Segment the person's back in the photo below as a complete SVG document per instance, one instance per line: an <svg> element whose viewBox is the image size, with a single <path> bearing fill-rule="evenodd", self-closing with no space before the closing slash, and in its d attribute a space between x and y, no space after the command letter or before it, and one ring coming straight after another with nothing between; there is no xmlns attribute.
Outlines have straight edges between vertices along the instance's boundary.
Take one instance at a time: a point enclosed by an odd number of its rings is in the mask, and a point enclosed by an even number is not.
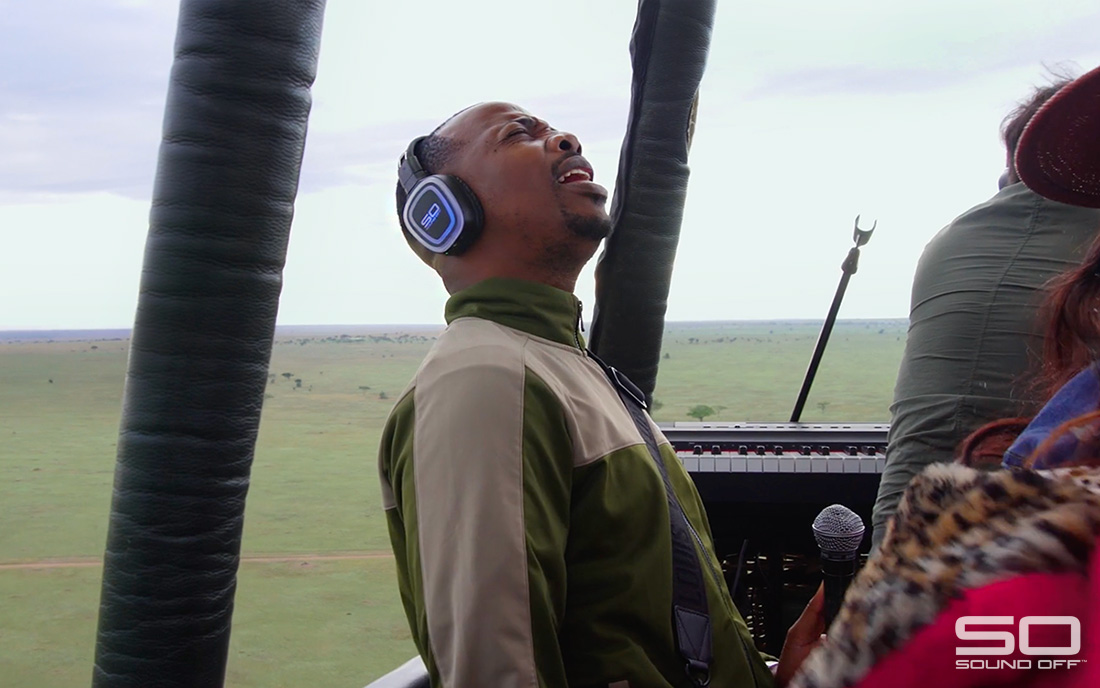
<svg viewBox="0 0 1100 688"><path fill-rule="evenodd" d="M1093 688L1100 684L1100 617L1100 403L1099 322L1094 316L1100 301L1100 238L1093 241L1083 261L1050 282L1041 309L1047 322L1040 375L1031 381L1038 390L1065 380L1044 395L1047 404L1022 431L1017 418L992 419L963 442L957 464L929 466L910 483L880 545L852 583L826 641L806 662L791 684L796 688L922 688L927 685L960 688ZM1018 163L1024 182L1043 196L1085 207L1100 209L1100 68L1072 83L1035 116L1021 139ZM1002 470L993 470L988 460L999 454ZM1004 441L1016 439L1005 452Z"/></svg>
<svg viewBox="0 0 1100 688"><path fill-rule="evenodd" d="M1100 226L1100 212L1047 200L1025 187L1010 167L1009 182L996 195L955 219L928 244L919 262L913 283L908 337L895 388L885 470L882 475L873 516L875 545L881 541L884 529L909 481L928 464L952 460L958 442L989 420L1026 414L1035 411L1035 392L1020 380L1038 360L1043 324L1035 320L1043 286L1048 280L1078 263ZM1005 137L1011 159L1020 134L1011 127L1026 124L1027 112L1022 112L1006 126ZM1060 85L1047 89L1046 98L1058 91ZM1032 112L1046 97L1031 102Z"/></svg>

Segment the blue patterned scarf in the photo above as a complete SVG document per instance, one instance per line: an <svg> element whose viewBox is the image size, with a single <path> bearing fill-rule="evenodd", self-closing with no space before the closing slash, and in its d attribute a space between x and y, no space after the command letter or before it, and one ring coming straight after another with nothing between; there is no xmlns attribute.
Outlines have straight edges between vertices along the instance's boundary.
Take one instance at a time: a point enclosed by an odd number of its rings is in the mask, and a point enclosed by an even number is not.
<svg viewBox="0 0 1100 688"><path fill-rule="evenodd" d="M1053 432L1067 422L1100 409L1100 364L1093 363L1069 381L1058 391L1035 417L1005 453L1003 463L1004 467L1020 467ZM1074 463L1083 458L1096 458L1082 455L1095 453L1097 427L1085 425L1072 428L1060 434L1044 451L1042 456L1037 457L1032 467L1038 469L1049 468Z"/></svg>

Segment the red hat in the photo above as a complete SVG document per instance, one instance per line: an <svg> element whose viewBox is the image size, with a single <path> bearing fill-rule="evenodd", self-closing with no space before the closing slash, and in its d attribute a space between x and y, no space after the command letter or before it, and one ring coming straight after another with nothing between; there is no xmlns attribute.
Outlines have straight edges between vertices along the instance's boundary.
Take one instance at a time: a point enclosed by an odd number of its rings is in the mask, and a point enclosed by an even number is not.
<svg viewBox="0 0 1100 688"><path fill-rule="evenodd" d="M1029 188L1049 199L1077 206L1100 208L1100 68L1096 68L1065 86L1040 108L1027 124L1019 140L1015 160L1018 176Z"/></svg>

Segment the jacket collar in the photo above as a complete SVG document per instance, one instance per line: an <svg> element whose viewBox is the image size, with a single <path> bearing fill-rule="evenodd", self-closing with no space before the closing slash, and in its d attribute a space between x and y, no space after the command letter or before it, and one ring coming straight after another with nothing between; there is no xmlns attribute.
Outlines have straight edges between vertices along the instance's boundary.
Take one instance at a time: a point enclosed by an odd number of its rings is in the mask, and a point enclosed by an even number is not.
<svg viewBox="0 0 1100 688"><path fill-rule="evenodd" d="M582 310L581 303L574 294L541 283L505 278L490 278L453 294L446 303L445 318L448 324L459 318L470 317L482 318L548 340L583 350L586 346L579 330Z"/></svg>

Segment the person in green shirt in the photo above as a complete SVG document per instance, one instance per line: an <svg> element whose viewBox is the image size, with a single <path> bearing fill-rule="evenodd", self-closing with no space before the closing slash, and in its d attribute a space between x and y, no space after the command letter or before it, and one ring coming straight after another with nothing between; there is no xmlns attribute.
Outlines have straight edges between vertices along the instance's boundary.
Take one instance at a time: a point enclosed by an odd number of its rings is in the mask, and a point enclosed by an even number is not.
<svg viewBox="0 0 1100 688"><path fill-rule="evenodd" d="M672 613L673 565L669 507L661 474L626 406L583 342L581 304L573 293L578 274L610 230L606 190L597 184L577 138L508 103L485 103L460 112L411 148L423 174L452 175L446 185L467 209L460 218L452 216L450 201L421 199L408 164L402 164L396 204L406 238L416 253L439 274L450 295L445 308L446 328L395 405L384 427L378 459L383 501L396 561L400 594L416 644L434 687L653 688L694 685L678 652ZM788 680L824 632L820 593L791 630L774 677L757 649L726 588L700 497L668 441L646 415L674 492L694 533L710 617L713 658L708 673L712 688L765 688Z"/></svg>
<svg viewBox="0 0 1100 688"><path fill-rule="evenodd" d="M1069 81L1063 80L1038 90L1007 117L1001 130L1007 153L1007 168L999 191L993 197L960 215L930 241L921 257L913 281L908 336L895 387L885 466L873 512L873 544L877 548L910 480L930 464L953 461L958 444L972 432L993 419L1032 415L1041 403L1040 392L1025 382L1041 354L1043 325L1036 318L1047 281L1078 263L1100 227L1100 212L1048 200L1021 183L1013 162L1020 135L1031 116Z"/></svg>

